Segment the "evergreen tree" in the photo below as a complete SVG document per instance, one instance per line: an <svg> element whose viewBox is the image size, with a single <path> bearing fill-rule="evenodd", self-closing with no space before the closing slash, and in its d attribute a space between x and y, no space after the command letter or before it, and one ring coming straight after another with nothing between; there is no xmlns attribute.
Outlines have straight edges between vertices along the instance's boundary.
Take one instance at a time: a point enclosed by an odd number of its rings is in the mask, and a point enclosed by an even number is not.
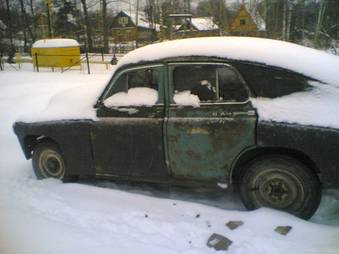
<svg viewBox="0 0 339 254"><path fill-rule="evenodd" d="M65 0L60 0L56 1L55 6L57 7L57 11L54 16L54 26L55 34L56 36L65 37L77 38L76 34L77 35L80 29L78 18L79 16L79 10L77 10L75 6L71 1Z"/></svg>

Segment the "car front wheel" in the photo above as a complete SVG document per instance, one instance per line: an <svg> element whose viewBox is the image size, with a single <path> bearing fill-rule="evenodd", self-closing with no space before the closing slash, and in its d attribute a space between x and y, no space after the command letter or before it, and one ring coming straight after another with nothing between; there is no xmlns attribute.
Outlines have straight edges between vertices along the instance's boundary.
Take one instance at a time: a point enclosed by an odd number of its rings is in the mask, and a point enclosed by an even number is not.
<svg viewBox="0 0 339 254"><path fill-rule="evenodd" d="M49 178L55 178L63 180L67 179L66 178L66 171L64 159L58 147L55 143L49 142L44 142L38 144L35 148L33 154L32 162L34 171L38 179Z"/></svg>
<svg viewBox="0 0 339 254"><path fill-rule="evenodd" d="M277 156L255 161L249 164L241 180L240 187L241 197L246 208L252 210L261 207L269 207L281 210L286 211L304 219L309 219L315 212L319 205L321 197L321 189L319 180L315 174L302 164L291 158L282 156L280 157Z"/></svg>

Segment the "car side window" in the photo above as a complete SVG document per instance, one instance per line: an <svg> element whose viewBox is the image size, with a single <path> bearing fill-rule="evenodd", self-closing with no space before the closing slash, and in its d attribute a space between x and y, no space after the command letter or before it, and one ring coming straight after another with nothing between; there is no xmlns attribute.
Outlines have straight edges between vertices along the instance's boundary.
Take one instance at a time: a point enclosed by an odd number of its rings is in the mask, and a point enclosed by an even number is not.
<svg viewBox="0 0 339 254"><path fill-rule="evenodd" d="M243 82L235 71L228 67L224 66L217 69L217 73L219 88L219 100L222 101L230 101L239 102L246 101L248 98L248 92L245 87Z"/></svg>
<svg viewBox="0 0 339 254"><path fill-rule="evenodd" d="M194 64L186 65L179 65L174 68L173 73L173 81L174 97L173 99L176 104L190 105L187 101L194 99L198 100L199 102L241 102L247 100L248 96L248 92L244 86L243 82L235 70L225 65L205 64Z"/></svg>
<svg viewBox="0 0 339 254"><path fill-rule="evenodd" d="M183 92L190 91L191 94L198 96L200 101L213 101L217 99L216 84L216 73L215 66L209 65L181 65L183 66L178 66L174 69L173 74L173 80L175 93L179 94Z"/></svg>
<svg viewBox="0 0 339 254"><path fill-rule="evenodd" d="M110 93L104 101L104 105L107 107L132 106L152 106L158 102L159 74L159 69L155 68L141 68L143 69L131 70L126 72L120 75L113 85L112 91Z"/></svg>
<svg viewBox="0 0 339 254"><path fill-rule="evenodd" d="M257 97L262 97L275 98L291 94L297 92L305 91L310 88L307 78L299 74L291 72L286 70L278 69L270 67L255 65L240 63L235 63L237 69L241 72L247 83L251 87Z"/></svg>

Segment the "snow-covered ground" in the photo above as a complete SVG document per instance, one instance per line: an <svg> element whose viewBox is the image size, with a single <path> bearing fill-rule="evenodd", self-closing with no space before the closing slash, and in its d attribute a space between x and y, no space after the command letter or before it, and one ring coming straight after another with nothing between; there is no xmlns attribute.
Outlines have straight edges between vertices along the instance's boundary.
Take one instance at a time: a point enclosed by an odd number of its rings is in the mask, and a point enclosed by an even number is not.
<svg viewBox="0 0 339 254"><path fill-rule="evenodd" d="M213 233L221 234L234 241L227 252L234 254L316 253L339 254L339 190L329 190L324 192L320 208L309 222L298 219L291 215L267 209L261 209L251 212L245 211L237 195L226 193L222 190L212 190L157 186L144 184L116 183L105 181L84 180L79 183L63 184L59 181L50 179L39 181L34 176L30 161L26 161L11 127L13 122L18 116L43 110L53 95L67 89L82 86L83 90L89 89L93 86L103 86L112 73L103 66L92 67L93 74L87 76L86 71L73 70L62 74L58 72L53 73L45 70L39 73L32 73L31 66L25 65L19 73L6 65L6 71L0 72L0 232L0 254L90 253L214 253L215 251L206 246L207 239ZM286 237L273 232L275 227L289 225L294 227ZM230 220L242 220L245 224L232 232L224 224Z"/></svg>

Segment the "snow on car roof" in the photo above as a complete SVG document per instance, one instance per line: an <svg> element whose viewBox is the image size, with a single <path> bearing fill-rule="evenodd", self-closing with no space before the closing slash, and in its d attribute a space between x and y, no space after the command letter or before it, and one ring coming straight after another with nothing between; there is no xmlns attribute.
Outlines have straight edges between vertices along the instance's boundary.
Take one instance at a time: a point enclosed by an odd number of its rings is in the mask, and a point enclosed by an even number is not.
<svg viewBox="0 0 339 254"><path fill-rule="evenodd" d="M72 39L42 39L44 40L39 40L35 42L32 46L32 48L50 48L67 47L79 47L79 43L76 40Z"/></svg>
<svg viewBox="0 0 339 254"><path fill-rule="evenodd" d="M297 72L326 83L332 84L339 87L339 77L338 73L339 67L339 57L314 49L287 42L269 39L245 37L204 37L202 38L195 38L176 40L163 42L145 46L135 50L129 53L119 60L117 68L128 64L181 56L205 56L216 57L255 62L283 68Z"/></svg>

